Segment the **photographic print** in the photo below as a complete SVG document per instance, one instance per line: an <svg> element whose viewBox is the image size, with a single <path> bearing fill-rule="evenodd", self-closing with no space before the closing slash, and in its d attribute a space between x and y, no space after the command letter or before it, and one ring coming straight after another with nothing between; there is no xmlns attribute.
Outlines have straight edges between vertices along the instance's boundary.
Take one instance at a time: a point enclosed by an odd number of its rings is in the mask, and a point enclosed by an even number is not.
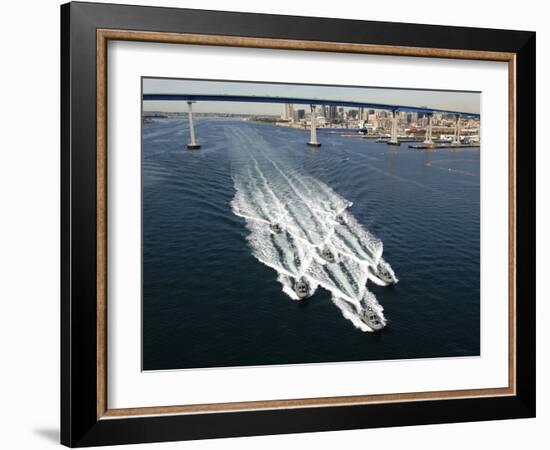
<svg viewBox="0 0 550 450"><path fill-rule="evenodd" d="M480 356L480 92L270 83L142 77L142 369L146 371L222 367L350 362L426 358L471 357Z"/></svg>
<svg viewBox="0 0 550 450"><path fill-rule="evenodd" d="M536 417L535 293L535 83L536 37L534 32L169 8L156 8L76 2L61 6L61 433L61 442L68 446L88 446L359 429Z"/></svg>

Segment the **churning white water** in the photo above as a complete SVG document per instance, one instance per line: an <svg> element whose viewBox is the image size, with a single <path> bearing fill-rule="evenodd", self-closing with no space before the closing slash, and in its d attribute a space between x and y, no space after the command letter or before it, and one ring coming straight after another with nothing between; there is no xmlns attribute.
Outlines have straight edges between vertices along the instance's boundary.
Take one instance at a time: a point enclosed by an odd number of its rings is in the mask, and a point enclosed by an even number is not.
<svg viewBox="0 0 550 450"><path fill-rule="evenodd" d="M244 219L249 233L247 238L254 257L277 272L284 293L294 300L300 299L295 290L295 283L302 278L308 282L311 295L319 286L331 292L333 302L341 310L342 315L362 331L373 331L361 318L361 314L367 307L376 312L384 323L383 309L372 292L367 290L368 279L380 285L387 285L377 274L382 266L396 283L396 277L388 263L382 259L383 247L382 242L365 229L353 216L349 210L353 203L339 195L321 181L309 175L299 173L284 163L260 136L256 139L238 129L227 129L227 136L231 141L232 174L236 193L231 203L234 214ZM324 257L321 252L328 250L332 253L334 259ZM275 223L281 230L272 230Z"/></svg>

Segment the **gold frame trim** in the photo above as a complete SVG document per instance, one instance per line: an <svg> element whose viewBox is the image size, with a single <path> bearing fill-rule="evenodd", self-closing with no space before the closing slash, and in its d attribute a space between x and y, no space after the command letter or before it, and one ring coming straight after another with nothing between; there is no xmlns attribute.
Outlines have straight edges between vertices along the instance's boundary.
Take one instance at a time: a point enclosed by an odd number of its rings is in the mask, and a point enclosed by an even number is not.
<svg viewBox="0 0 550 450"><path fill-rule="evenodd" d="M97 419L113 419L125 417L207 413L336 406L382 403L506 396L516 395L516 233L516 141L516 53L363 44L255 38L228 36L168 33L106 29L97 29L97 36L97 243ZM508 234L509 256L509 358L508 387L500 388L422 392L388 394L239 402L109 409L107 403L107 203L107 46L109 40L167 43L313 51L372 54L399 56L483 60L507 62L509 75L509 144L508 148L509 174L509 227Z"/></svg>

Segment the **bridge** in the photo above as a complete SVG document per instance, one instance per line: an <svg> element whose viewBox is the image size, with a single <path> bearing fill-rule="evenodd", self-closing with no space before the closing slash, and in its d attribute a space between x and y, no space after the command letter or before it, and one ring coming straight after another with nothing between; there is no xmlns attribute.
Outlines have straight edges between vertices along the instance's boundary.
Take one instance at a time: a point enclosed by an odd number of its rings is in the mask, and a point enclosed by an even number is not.
<svg viewBox="0 0 550 450"><path fill-rule="evenodd" d="M143 94L143 101L177 101L186 102L188 106L188 115L190 134L190 142L186 145L190 149L197 149L201 146L196 142L192 112L192 104L198 102L238 102L261 103L298 104L310 105L311 110L310 131L310 139L307 144L314 147L318 147L322 144L317 140L316 111L316 106L320 105L370 109L391 111L392 116L391 134L387 144L394 145L399 145L397 134L397 112L404 111L422 113L428 115L428 124L424 144L433 146L432 135L432 117L434 113L455 114L455 130L453 144L460 144L460 117L479 117L479 114L464 112L403 105L396 105L331 99L309 98L280 97L232 95L174 94L150 93L152 94Z"/></svg>

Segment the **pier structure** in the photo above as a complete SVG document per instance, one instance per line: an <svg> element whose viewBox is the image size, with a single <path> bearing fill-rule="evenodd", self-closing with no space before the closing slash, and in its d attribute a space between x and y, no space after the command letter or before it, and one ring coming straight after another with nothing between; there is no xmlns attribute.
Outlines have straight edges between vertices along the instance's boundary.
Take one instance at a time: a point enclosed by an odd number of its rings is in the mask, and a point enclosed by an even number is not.
<svg viewBox="0 0 550 450"><path fill-rule="evenodd" d="M317 139L316 114L316 105L312 104L309 106L311 107L310 128L310 139L307 143L308 146L315 147L319 147L322 145L321 144Z"/></svg>
<svg viewBox="0 0 550 450"><path fill-rule="evenodd" d="M390 139L387 142L388 145L400 145L400 143L398 140L397 132L398 124L398 110L396 109L392 109L391 112L392 114L391 131Z"/></svg>
<svg viewBox="0 0 550 450"><path fill-rule="evenodd" d="M391 145L400 145L397 133L398 113L401 111L427 114L428 122L424 144L414 145L414 148L431 148L435 145L432 139L432 117L434 112L453 114L458 117L453 145L457 142L460 146L460 129L459 122L461 117L479 117L478 113L451 111L406 105L395 105L345 100L313 98L294 98L290 97L242 95L208 94L179 94L150 93L142 95L143 101L185 101L188 105L188 115L190 140L186 148L198 150L201 146L197 143L194 128L192 110L192 104L200 101L211 102L237 102L260 103L276 103L289 105L284 110L286 115L290 115L291 106L297 104L311 106L310 140L306 142L308 146L320 147L321 143L317 139L316 109L317 105L327 106L331 108L346 107L366 110L370 109L392 111L391 135L387 143Z"/></svg>
<svg viewBox="0 0 550 450"><path fill-rule="evenodd" d="M455 133L453 141L453 145L460 145L460 114L456 114L455 117L456 120L455 125Z"/></svg>
<svg viewBox="0 0 550 450"><path fill-rule="evenodd" d="M188 107L188 117L189 125L190 141L187 145L187 148L192 150L196 149L200 149L201 145L196 142L195 138L195 134L192 113L192 105L194 102L190 100L187 101Z"/></svg>
<svg viewBox="0 0 550 450"><path fill-rule="evenodd" d="M433 113L429 113L427 114L428 118L428 123L426 129L426 133L424 143L427 147L433 145L432 134Z"/></svg>

